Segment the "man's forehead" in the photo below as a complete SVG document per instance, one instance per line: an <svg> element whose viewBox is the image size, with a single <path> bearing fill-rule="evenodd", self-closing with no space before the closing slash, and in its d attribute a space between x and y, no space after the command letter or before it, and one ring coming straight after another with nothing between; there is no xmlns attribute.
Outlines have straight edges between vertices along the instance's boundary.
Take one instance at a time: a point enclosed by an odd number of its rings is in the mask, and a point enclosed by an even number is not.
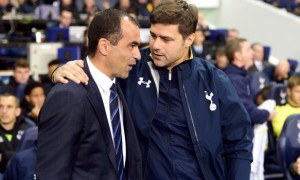
<svg viewBox="0 0 300 180"><path fill-rule="evenodd" d="M153 33L158 36L163 36L170 37L176 35L180 35L179 30L179 25L167 24L162 24L156 23L158 24L152 24L150 28L150 32Z"/></svg>
<svg viewBox="0 0 300 180"><path fill-rule="evenodd" d="M12 96L4 96L0 97L0 104L10 104L15 105L16 103L16 98Z"/></svg>

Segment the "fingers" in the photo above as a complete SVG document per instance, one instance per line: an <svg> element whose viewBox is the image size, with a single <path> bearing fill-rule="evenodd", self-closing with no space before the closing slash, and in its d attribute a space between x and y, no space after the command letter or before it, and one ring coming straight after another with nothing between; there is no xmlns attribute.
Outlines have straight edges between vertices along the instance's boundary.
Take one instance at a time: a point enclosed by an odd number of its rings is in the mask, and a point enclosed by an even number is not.
<svg viewBox="0 0 300 180"><path fill-rule="evenodd" d="M87 84L88 82L88 77L85 73L82 68L84 67L84 62L81 60L77 60L75 61L71 61L62 66L58 69L56 71L54 77L56 82L65 83L63 84L68 83L68 79L78 84L81 82Z"/></svg>
<svg viewBox="0 0 300 180"><path fill-rule="evenodd" d="M62 81L66 80L65 78L69 79L69 80L73 81L78 84L81 82L79 78L78 79L78 74L80 74L78 69L82 69L76 65L76 62L68 62L68 63L62 66L60 70L60 74L58 74L58 77L62 78L57 80L60 80L58 81L62 80Z"/></svg>
<svg viewBox="0 0 300 180"><path fill-rule="evenodd" d="M78 71L76 72L78 73L74 75L80 80L80 82L87 84L89 79L85 72L84 72L82 68L84 67L84 61L82 60L76 60L75 63L77 65L76 68L74 66L74 70Z"/></svg>

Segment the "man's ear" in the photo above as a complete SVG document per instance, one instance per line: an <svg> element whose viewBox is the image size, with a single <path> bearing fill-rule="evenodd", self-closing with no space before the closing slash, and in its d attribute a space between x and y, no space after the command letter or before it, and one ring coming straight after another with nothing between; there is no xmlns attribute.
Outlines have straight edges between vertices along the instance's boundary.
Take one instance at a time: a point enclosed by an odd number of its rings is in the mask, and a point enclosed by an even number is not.
<svg viewBox="0 0 300 180"><path fill-rule="evenodd" d="M195 33L193 33L187 37L185 41L185 47L189 48L193 43L195 39Z"/></svg>
<svg viewBox="0 0 300 180"><path fill-rule="evenodd" d="M110 49L110 45L111 45L109 41L107 39L103 38L101 38L98 42L98 49L101 54L105 56L109 54L108 53Z"/></svg>
<svg viewBox="0 0 300 180"><path fill-rule="evenodd" d="M240 51L236 51L235 53L234 51L234 58L233 56L234 60L237 59L235 60L240 60L241 59L241 55Z"/></svg>
<svg viewBox="0 0 300 180"><path fill-rule="evenodd" d="M21 114L21 108L19 106L16 111L16 117L20 116Z"/></svg>
<svg viewBox="0 0 300 180"><path fill-rule="evenodd" d="M28 95L26 95L25 98L27 102L30 102L30 96Z"/></svg>

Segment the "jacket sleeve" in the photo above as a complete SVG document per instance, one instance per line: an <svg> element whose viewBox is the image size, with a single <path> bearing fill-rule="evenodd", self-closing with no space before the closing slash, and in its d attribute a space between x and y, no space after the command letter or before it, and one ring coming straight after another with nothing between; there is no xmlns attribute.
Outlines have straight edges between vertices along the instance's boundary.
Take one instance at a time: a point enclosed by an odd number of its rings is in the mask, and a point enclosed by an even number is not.
<svg viewBox="0 0 300 180"><path fill-rule="evenodd" d="M224 152L224 156L226 164L226 179L231 180L248 180L250 175L250 164L252 160L252 142L250 137L252 130L251 122L250 121L249 116L239 98L236 91L231 82L225 74L221 73L218 76L216 84L218 86L218 90L220 107L222 136L223 142Z"/></svg>
<svg viewBox="0 0 300 180"><path fill-rule="evenodd" d="M241 101L249 115L252 124L261 124L267 121L269 116L269 112L267 110L263 110L259 109L258 108L254 103L252 99L249 94L247 94L249 90L247 88L247 83L249 86L248 82L245 81L245 79L238 79L231 81L234 87L236 90L238 95L241 100ZM234 79L234 77L231 78Z"/></svg>
<svg viewBox="0 0 300 180"><path fill-rule="evenodd" d="M78 92L71 90L74 86L63 85L59 84L48 94L48 96L40 113L39 119L37 151L37 162L36 169L37 179L48 180L68 180L72 178L72 166L76 157L76 149L78 149L80 138L79 134L82 126L81 121L83 121L84 103Z"/></svg>
<svg viewBox="0 0 300 180"><path fill-rule="evenodd" d="M3 179L7 180L11 180L18 179L18 160L16 156L14 156L10 161L7 169L4 175L3 174Z"/></svg>

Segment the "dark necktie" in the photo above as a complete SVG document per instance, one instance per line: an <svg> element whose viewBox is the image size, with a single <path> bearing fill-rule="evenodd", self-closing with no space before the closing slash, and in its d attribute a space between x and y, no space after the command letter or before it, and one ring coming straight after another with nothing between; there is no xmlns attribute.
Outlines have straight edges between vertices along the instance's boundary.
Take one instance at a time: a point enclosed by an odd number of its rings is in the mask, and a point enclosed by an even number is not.
<svg viewBox="0 0 300 180"><path fill-rule="evenodd" d="M116 86L117 85L113 84L110 89L111 90L110 99L110 110L111 122L113 131L113 135L115 144L115 148L116 160L118 170L119 180L123 180L124 178L124 165L123 161L122 142L121 127L119 111L118 100L118 95L117 91Z"/></svg>

